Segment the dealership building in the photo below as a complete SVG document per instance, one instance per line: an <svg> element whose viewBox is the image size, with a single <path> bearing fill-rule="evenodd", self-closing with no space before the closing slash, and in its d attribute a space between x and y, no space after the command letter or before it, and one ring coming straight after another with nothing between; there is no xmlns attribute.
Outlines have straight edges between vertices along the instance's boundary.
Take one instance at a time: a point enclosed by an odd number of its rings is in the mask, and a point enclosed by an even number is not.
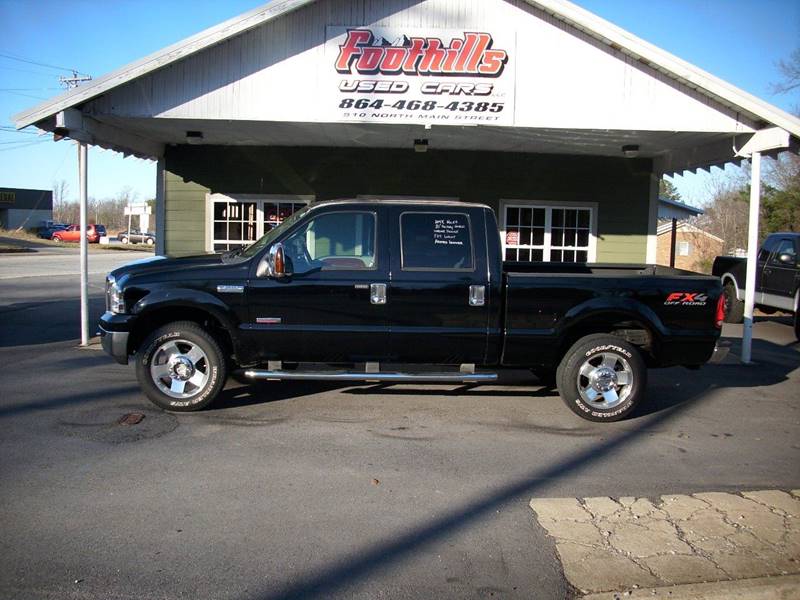
<svg viewBox="0 0 800 600"><path fill-rule="evenodd" d="M269 3L16 115L17 127L33 125L63 137L157 161L157 215L159 252L172 255L225 250L251 242L303 205L330 198L438 198L487 203L496 209L506 259L523 260L655 263L657 246L658 186L660 177L739 161L756 138L759 152L798 151L800 120L568 2L557 0L288 0Z"/></svg>

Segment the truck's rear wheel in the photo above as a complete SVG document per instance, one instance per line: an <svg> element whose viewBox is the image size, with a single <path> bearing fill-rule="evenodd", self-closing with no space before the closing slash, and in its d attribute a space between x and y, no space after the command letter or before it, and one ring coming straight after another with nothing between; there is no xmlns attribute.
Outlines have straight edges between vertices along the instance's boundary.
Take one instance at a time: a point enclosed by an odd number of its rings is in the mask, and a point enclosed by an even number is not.
<svg viewBox="0 0 800 600"><path fill-rule="evenodd" d="M156 405L166 410L181 412L200 410L210 404L224 386L226 375L225 359L220 346L213 337L194 322L174 322L157 329L146 338L137 354L136 367L137 378L146 396Z"/></svg>
<svg viewBox="0 0 800 600"><path fill-rule="evenodd" d="M647 369L637 347L620 338L605 334L593 334L580 339L567 351L557 371L557 381L559 394L567 406L580 417L595 422L622 420L633 412L644 396L647 378Z"/></svg>
<svg viewBox="0 0 800 600"><path fill-rule="evenodd" d="M737 292L733 283L729 282L724 285L724 306L725 322L728 323L739 324L743 322L744 312L744 302L737 299Z"/></svg>

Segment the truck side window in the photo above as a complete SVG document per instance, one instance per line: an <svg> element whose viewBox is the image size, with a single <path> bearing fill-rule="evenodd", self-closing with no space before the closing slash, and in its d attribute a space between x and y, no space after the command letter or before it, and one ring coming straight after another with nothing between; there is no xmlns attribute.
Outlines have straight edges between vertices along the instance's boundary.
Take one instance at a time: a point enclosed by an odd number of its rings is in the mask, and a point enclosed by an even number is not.
<svg viewBox="0 0 800 600"><path fill-rule="evenodd" d="M783 254L788 254L795 257L796 261L796 251L792 239L782 239L778 244L770 262L774 265L779 266L787 266L779 261L779 256Z"/></svg>
<svg viewBox="0 0 800 600"><path fill-rule="evenodd" d="M459 213L405 212L400 217L402 270L461 270L470 271L474 269L473 253L470 221L467 214Z"/></svg>
<svg viewBox="0 0 800 600"><path fill-rule="evenodd" d="M315 270L370 270L376 268L375 244L376 240L376 217L374 213L353 211L324 214L313 218L283 241L284 248L294 273L300 274Z"/></svg>

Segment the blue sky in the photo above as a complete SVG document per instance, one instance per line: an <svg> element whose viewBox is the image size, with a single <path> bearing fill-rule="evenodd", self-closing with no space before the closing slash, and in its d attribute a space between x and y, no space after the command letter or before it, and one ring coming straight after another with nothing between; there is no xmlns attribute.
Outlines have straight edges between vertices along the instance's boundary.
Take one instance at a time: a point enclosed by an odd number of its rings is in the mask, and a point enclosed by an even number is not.
<svg viewBox="0 0 800 600"><path fill-rule="evenodd" d="M72 196L77 192L76 149L68 140L56 143L29 133L9 132L11 115L59 93L58 77L73 69L98 77L121 66L215 24L258 6L258 2L242 0L54 0L0 0L0 21L6 25L0 44L0 186L50 189L54 180L67 180ZM800 3L796 0L576 0L579 5L731 83L788 111L800 106L800 97L772 96L769 84L780 79L775 63L800 45ZM124 186L131 186L141 199L155 196L155 163L121 156L115 152L90 149L89 194L99 198L115 196ZM674 179L686 200L699 205L706 199L708 176L688 176ZM22 62L14 58L40 63Z"/></svg>

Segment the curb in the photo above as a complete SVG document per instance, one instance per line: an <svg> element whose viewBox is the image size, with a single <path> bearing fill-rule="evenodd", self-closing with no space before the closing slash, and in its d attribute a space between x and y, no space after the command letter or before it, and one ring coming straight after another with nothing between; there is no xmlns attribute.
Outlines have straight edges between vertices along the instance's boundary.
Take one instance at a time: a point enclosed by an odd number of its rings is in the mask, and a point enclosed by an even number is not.
<svg viewBox="0 0 800 600"><path fill-rule="evenodd" d="M25 247L15 247L13 248L0 248L0 254L8 254L29 253L34 253L37 251L31 248Z"/></svg>
<svg viewBox="0 0 800 600"><path fill-rule="evenodd" d="M647 587L618 592L595 593L579 597L582 600L635 600L640 599L663 600L800 600L800 574L768 577L695 584L687 584L655 588Z"/></svg>

